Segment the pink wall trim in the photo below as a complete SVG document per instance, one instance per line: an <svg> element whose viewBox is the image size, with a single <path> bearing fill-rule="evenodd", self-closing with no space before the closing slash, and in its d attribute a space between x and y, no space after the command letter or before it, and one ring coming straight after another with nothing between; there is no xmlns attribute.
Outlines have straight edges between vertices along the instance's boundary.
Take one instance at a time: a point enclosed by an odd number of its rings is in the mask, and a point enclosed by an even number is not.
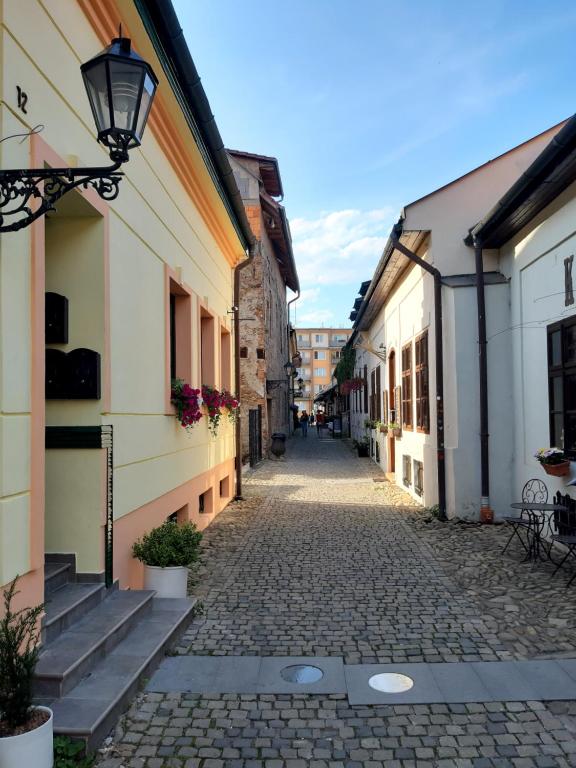
<svg viewBox="0 0 576 768"><path fill-rule="evenodd" d="M219 387L217 368L217 364L219 341L216 337L217 319L214 313L208 309L205 303L200 300L198 302L198 348L200 352L200 383L215 387ZM202 325L202 320L209 322L210 334L212 338L205 337L203 332Z"/></svg>
<svg viewBox="0 0 576 768"><path fill-rule="evenodd" d="M30 394L31 425L30 532L30 572L23 577L20 584L22 604L31 605L43 600L44 584L45 466L45 394L44 390L45 374L45 320L44 316L45 292L45 220L41 218L31 225L31 371ZM109 412L110 406L109 248L109 206L92 190L77 190L103 217L105 229L104 247L105 297L104 317L105 329L103 372L103 390L102 409ZM53 167L64 167L67 163L39 136L34 134L31 138L31 167L37 168L46 165Z"/></svg>
<svg viewBox="0 0 576 768"><path fill-rule="evenodd" d="M232 391L232 380L231 376L232 366L231 356L232 350L232 337L229 329L221 322L220 327L220 388Z"/></svg>
<svg viewBox="0 0 576 768"><path fill-rule="evenodd" d="M170 294L172 293L189 298L187 302L177 303L176 309L177 339L177 377L183 379L192 386L194 377L193 362L194 348L192 334L192 319L197 298L193 290L184 282L180 280L177 272L165 263L164 270L165 324L165 411L166 415L171 415L175 412L171 402L170 345Z"/></svg>
<svg viewBox="0 0 576 768"><path fill-rule="evenodd" d="M162 524L171 513L178 512L180 520L184 519L184 515L201 530L207 527L230 501L233 493L234 459L231 458L217 466L116 520L114 524L114 577L119 579L121 588L140 589L143 584L143 565L132 557L131 550L134 541L154 527ZM213 512L198 513L198 496L212 488ZM226 477L230 478L228 484L228 496L220 499L219 490L219 482Z"/></svg>

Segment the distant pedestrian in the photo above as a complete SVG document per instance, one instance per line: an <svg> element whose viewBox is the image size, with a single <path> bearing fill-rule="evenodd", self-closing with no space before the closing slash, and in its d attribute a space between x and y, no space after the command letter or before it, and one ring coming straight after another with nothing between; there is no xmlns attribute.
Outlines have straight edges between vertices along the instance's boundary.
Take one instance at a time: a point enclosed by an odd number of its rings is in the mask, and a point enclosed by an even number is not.
<svg viewBox="0 0 576 768"><path fill-rule="evenodd" d="M309 419L309 426L313 426L314 425L315 417L314 413L311 413Z"/></svg>
<svg viewBox="0 0 576 768"><path fill-rule="evenodd" d="M300 416L300 424L302 431L302 437L305 438L307 437L308 426L309 422L309 417L305 409Z"/></svg>
<svg viewBox="0 0 576 768"><path fill-rule="evenodd" d="M318 438L320 435L320 430L324 423L324 413L321 411L319 411L316 416L316 420L317 434Z"/></svg>

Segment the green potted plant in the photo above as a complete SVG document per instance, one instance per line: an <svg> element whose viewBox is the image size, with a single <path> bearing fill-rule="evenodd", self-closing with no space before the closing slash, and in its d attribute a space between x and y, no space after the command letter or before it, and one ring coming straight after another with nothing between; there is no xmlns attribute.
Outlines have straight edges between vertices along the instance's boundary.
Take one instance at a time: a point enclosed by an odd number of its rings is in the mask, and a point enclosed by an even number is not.
<svg viewBox="0 0 576 768"><path fill-rule="evenodd" d="M376 423L376 427L379 431L379 432L383 434L387 434L389 427L387 423L381 421L377 421Z"/></svg>
<svg viewBox="0 0 576 768"><path fill-rule="evenodd" d="M394 437L399 438L402 436L402 430L401 425L397 422L389 422L388 427L389 431L391 431Z"/></svg>
<svg viewBox="0 0 576 768"><path fill-rule="evenodd" d="M39 653L40 618L44 609L43 605L13 611L12 602L16 593L17 577L3 591L3 616L0 620L0 767L5 768L53 768L53 712L47 707L32 705L33 687L33 677Z"/></svg>
<svg viewBox="0 0 576 768"><path fill-rule="evenodd" d="M354 440L353 443L357 450L359 457L369 457L369 442L367 438L363 438L359 440Z"/></svg>
<svg viewBox="0 0 576 768"><path fill-rule="evenodd" d="M565 458L564 451L555 447L548 448L540 448L534 455L537 460L542 466L547 474L555 476L564 476L570 473L570 461Z"/></svg>
<svg viewBox="0 0 576 768"><path fill-rule="evenodd" d="M364 424L365 429L367 430L371 430L376 428L376 422L373 420L369 419L365 419Z"/></svg>
<svg viewBox="0 0 576 768"><path fill-rule="evenodd" d="M178 523L174 521L167 521L162 525L153 529L133 544L132 555L144 564L144 588L156 591L157 597L186 597L189 566L197 561L202 535L191 522Z"/></svg>

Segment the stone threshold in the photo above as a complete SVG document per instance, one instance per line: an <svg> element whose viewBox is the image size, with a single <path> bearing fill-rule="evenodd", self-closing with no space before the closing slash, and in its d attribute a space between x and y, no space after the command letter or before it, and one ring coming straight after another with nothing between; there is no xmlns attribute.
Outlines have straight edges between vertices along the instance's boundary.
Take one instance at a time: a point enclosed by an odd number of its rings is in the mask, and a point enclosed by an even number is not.
<svg viewBox="0 0 576 768"><path fill-rule="evenodd" d="M576 659L538 660L527 661L344 665L342 657L181 656L165 658L146 686L147 691L160 693L183 692L198 694L218 693L243 694L346 694L351 705L389 704L478 703L509 701L531 701L576 700ZM383 673L395 673L405 675L413 681L413 686L403 693L385 693L374 689L368 684L371 677ZM317 682L296 684L282 678L281 671L294 665L308 665L319 668L323 674Z"/></svg>

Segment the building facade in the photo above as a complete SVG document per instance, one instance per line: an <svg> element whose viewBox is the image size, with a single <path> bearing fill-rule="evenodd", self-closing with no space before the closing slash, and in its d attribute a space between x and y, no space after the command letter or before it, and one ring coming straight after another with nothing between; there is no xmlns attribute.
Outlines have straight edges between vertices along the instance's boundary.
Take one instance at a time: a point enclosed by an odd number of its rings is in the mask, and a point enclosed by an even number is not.
<svg viewBox="0 0 576 768"><path fill-rule="evenodd" d="M177 421L171 401L172 379L179 378L193 385L232 389L234 368L231 314L234 270L246 258L251 234L242 206L234 203L234 188L215 139L200 129L203 92L196 98L187 87L192 64L188 54L172 49L171 15L156 2L63 0L49 5L35 1L2 5L3 135L24 134L43 123L42 134L0 144L2 168L109 166L107 152L98 144L79 66L110 44L120 25L159 77L159 86L141 148L131 151L117 199L107 203L92 190L76 189L57 203L57 210L19 231L1 234L0 249L0 585L21 574L19 602L29 605L43 602L45 555L74 555L78 572L98 581L107 573L124 587L141 587L142 566L130 556L133 540L167 519L191 520L204 529L234 495L234 425L224 418L216 438L203 418L188 434ZM26 108L17 96L26 91Z"/></svg>
<svg viewBox="0 0 576 768"><path fill-rule="evenodd" d="M290 348L287 297L287 288L294 293L300 291L285 208L276 199L284 197L277 159L271 157L230 150L228 155L252 231L257 242L254 258L240 273L240 397L242 421L241 445L242 461L261 457L256 455L260 445L265 455L270 442L270 436L276 432L289 434L292 379L286 366L292 360Z"/></svg>
<svg viewBox="0 0 576 768"><path fill-rule="evenodd" d="M488 412L496 408L508 437L510 460L508 466L508 502L517 501L523 486L534 478L546 484L550 503L558 492L573 511L576 507L576 303L574 290L576 242L574 219L576 212L576 117L571 117L557 137L557 141L548 145L527 171L501 198L478 224L472 227L469 239L482 252L482 261L496 257L499 269L506 279L501 300L504 311L500 328L487 337L488 348L498 340L504 347L507 368L488 364ZM541 447L560 447L570 464L561 476L547 475L534 457ZM488 450L489 490L493 497L492 477L499 459L498 437L489 434ZM488 298L494 289L488 283L484 289ZM498 408L501 400L507 405L505 409Z"/></svg>
<svg viewBox="0 0 576 768"><path fill-rule="evenodd" d="M305 410L310 414L314 409L314 399L318 394L332 385L334 369L339 361L342 347L347 343L351 333L351 329L315 328L296 328L298 350L301 358L301 365L297 372L299 377L303 380L301 395L295 398L295 403L301 411Z"/></svg>
<svg viewBox="0 0 576 768"><path fill-rule="evenodd" d="M463 241L470 225L524 172L561 128L557 126L404 208L399 221L387 243L368 289L363 285L353 310L354 332L351 343L356 347L355 373L364 385L350 395L352 434L357 440L368 439L372 457L398 485L429 507L443 502L448 515L477 518L482 504L478 365L478 325L474 250ZM487 252L485 259L486 281L491 286L486 295L486 313L489 367L511 376L511 361L502 329L507 327L507 279L493 253ZM490 500L499 511L505 510L510 494L512 451L507 414L512 410L512 392L494 398L488 427L494 452ZM437 367L440 352L444 361Z"/></svg>

